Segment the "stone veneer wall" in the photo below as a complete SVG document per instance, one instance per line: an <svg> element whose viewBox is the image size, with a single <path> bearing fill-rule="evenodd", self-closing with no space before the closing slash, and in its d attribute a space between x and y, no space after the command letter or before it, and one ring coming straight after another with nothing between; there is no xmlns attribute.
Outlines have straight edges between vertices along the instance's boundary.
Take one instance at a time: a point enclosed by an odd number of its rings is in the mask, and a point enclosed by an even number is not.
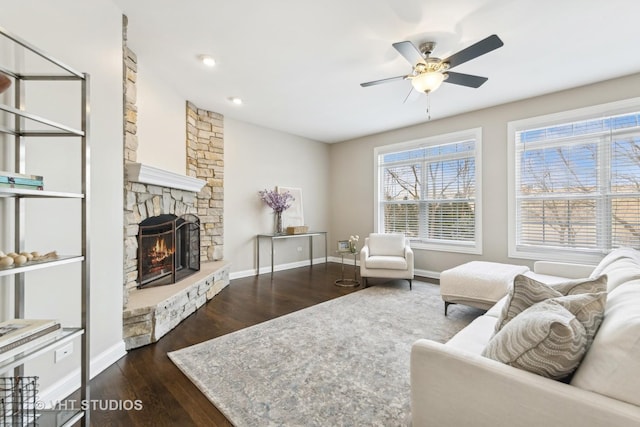
<svg viewBox="0 0 640 427"><path fill-rule="evenodd" d="M159 288L152 288L132 293L130 300L131 306L125 309L123 317L123 338L127 350L154 343L212 298L229 284L230 263L218 261L204 265L202 270L189 278L192 282L186 286L176 285L171 285L178 288L169 297L163 298L156 295L164 291Z"/></svg>
<svg viewBox="0 0 640 427"><path fill-rule="evenodd" d="M187 135L187 175L206 181L204 188L197 195L197 214L204 225L201 235L201 260L221 260L223 256L223 200L224 134L223 115L200 109L188 101L186 105Z"/></svg>
<svg viewBox="0 0 640 427"><path fill-rule="evenodd" d="M206 181L204 188L198 193L160 186L129 181L125 175L124 182L124 290L123 294L124 322L124 337L127 349L154 342L212 297L229 283L229 268L226 264L190 286L188 292L181 291L157 304L132 310L127 309L131 292L145 292L136 289L138 272L137 248L138 224L146 218L163 214L172 214L179 216L188 213L197 215L201 222L201 261L221 260L223 256L223 153L224 146L223 115L199 109L187 101L186 113L187 132L185 145L187 153L187 174ZM124 122L123 131L124 147L123 158L125 169L127 164L137 162L137 93L136 89L137 75L137 56L127 45L127 17L123 15L123 92Z"/></svg>
<svg viewBox="0 0 640 427"><path fill-rule="evenodd" d="M137 96L136 84L137 80L137 56L127 45L127 34L128 18L123 14L123 30L122 34L123 44L123 107L124 115L123 138L124 143L123 158L125 169L128 162L136 162L138 142L137 137L137 108L136 104ZM137 250L137 242L134 237L138 234L137 224L133 227L133 218L127 218L126 198L131 189L131 185L125 177L124 182L124 198L125 202L124 223L124 268L125 274L124 279L123 308L128 304L128 291L136 285L137 275L137 253L134 257L130 255L132 251ZM128 212L132 216L132 209Z"/></svg>

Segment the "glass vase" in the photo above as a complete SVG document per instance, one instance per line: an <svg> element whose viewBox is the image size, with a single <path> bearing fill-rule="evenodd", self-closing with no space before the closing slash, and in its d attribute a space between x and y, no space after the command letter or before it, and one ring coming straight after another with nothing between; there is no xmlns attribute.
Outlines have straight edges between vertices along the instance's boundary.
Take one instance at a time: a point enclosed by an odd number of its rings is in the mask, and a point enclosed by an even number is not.
<svg viewBox="0 0 640 427"><path fill-rule="evenodd" d="M275 224L274 229L275 234L283 234L284 232L282 220L282 212L275 212Z"/></svg>

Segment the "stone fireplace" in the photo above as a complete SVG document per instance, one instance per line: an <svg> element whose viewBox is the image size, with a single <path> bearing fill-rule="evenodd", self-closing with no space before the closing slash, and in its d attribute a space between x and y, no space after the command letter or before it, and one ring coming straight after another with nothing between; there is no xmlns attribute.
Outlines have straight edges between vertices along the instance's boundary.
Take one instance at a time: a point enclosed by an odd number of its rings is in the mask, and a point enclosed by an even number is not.
<svg viewBox="0 0 640 427"><path fill-rule="evenodd" d="M123 313L123 336L127 350L155 342L163 336L229 284L229 262L207 258L216 251L210 249L212 239L203 238L204 231L220 233L217 237L221 240L221 229L209 225L212 218L218 219L222 216L212 216L198 208L199 195L206 192L205 180L173 173L142 164L129 162L125 164L125 261L125 294L127 298ZM159 248L150 250L157 261L153 268L145 271L145 247L154 248L157 244ZM178 260L173 261L176 251L181 254ZM176 266L175 281L171 263ZM187 277L180 277L188 272L193 274ZM189 248L189 256L183 249ZM138 287L141 279L144 286ZM151 233L144 233L150 227ZM145 236L150 237L146 243Z"/></svg>
<svg viewBox="0 0 640 427"><path fill-rule="evenodd" d="M138 137L137 132L137 107L136 103L137 57L127 46L127 18L123 16L123 36L124 170L124 249L123 336L127 350L155 342L228 285L230 265L223 260L223 174L224 128L222 115L201 109L187 101L185 110L186 133L184 141L174 141L185 145L186 162L184 175L137 162Z"/></svg>
<svg viewBox="0 0 640 427"><path fill-rule="evenodd" d="M200 221L197 216L189 214L179 217L172 214L165 214L148 218L139 224L138 239L138 288L172 284L189 276L200 270Z"/></svg>

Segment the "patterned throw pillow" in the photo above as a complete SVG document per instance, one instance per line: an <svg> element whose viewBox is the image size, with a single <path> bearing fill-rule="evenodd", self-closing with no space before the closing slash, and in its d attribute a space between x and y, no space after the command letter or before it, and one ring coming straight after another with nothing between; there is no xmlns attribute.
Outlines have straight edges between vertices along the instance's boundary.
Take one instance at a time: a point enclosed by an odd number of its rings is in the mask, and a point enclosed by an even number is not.
<svg viewBox="0 0 640 427"><path fill-rule="evenodd" d="M495 333L497 333L510 321L525 310L535 304L550 298L555 298L567 295L574 295L588 293L594 293L605 292L607 288L607 276L603 275L597 278L591 279L578 279L551 285L545 284L524 275L517 275L511 288L495 327Z"/></svg>
<svg viewBox="0 0 640 427"><path fill-rule="evenodd" d="M599 324L596 318L603 319L605 293L554 298L537 303L526 309L503 327L489 342L481 355L521 369L553 379L562 379L569 375L577 368L587 349L591 338L584 325Z"/></svg>
<svg viewBox="0 0 640 427"><path fill-rule="evenodd" d="M587 341L586 346L587 350L590 347L604 317L607 296L607 292L592 293L573 295L568 295L552 299L547 301L552 301L561 305L575 316L578 321L582 324L585 330Z"/></svg>

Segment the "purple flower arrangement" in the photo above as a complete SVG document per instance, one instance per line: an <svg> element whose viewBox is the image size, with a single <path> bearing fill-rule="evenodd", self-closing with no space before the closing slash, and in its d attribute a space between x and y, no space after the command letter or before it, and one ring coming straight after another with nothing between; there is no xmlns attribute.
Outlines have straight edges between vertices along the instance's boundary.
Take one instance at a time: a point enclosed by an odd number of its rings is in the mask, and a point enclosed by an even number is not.
<svg viewBox="0 0 640 427"><path fill-rule="evenodd" d="M293 196L290 192L286 191L282 193L278 193L277 191L268 190L259 191L260 198L263 201L277 213L280 213L287 209L291 206L290 202L294 200Z"/></svg>

